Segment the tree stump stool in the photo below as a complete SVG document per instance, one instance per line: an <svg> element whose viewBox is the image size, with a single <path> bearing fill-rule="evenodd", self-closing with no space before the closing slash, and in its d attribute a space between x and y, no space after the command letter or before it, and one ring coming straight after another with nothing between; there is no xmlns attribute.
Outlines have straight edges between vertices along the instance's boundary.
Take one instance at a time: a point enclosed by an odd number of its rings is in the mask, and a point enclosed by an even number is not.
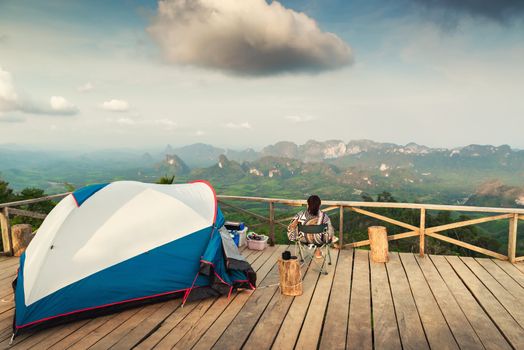
<svg viewBox="0 0 524 350"><path fill-rule="evenodd" d="M387 232L385 227L381 226L372 226L368 228L368 234L370 243L371 251L371 261L379 263L384 262L388 262L388 247Z"/></svg>
<svg viewBox="0 0 524 350"><path fill-rule="evenodd" d="M279 259L278 262L280 282L280 290L283 295L293 296L297 296L302 295L303 291L302 282L301 267L298 259L293 259L287 260Z"/></svg>
<svg viewBox="0 0 524 350"><path fill-rule="evenodd" d="M18 257L22 255L22 254L26 249L33 237L32 228L31 224L18 224L12 226L11 231L12 237L13 251L13 255Z"/></svg>

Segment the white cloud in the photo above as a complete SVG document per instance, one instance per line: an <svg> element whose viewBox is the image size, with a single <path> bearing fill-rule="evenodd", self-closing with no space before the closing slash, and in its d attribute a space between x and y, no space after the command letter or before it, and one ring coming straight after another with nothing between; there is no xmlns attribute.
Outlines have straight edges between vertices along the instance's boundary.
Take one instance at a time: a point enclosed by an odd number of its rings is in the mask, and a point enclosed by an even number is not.
<svg viewBox="0 0 524 350"><path fill-rule="evenodd" d="M78 108L61 96L53 96L50 98L49 105L42 103L33 101L29 98L21 98L17 93L11 78L11 74L0 67L0 112L12 112L16 111L24 113L46 115L74 115L78 113Z"/></svg>
<svg viewBox="0 0 524 350"><path fill-rule="evenodd" d="M195 136L201 136L205 135L205 132L201 130L197 130L195 133Z"/></svg>
<svg viewBox="0 0 524 350"><path fill-rule="evenodd" d="M314 116L308 115L289 115L284 118L294 123L302 123L312 121L316 119Z"/></svg>
<svg viewBox="0 0 524 350"><path fill-rule="evenodd" d="M77 113L78 112L78 108L73 104L68 101L68 100L61 96L52 96L50 99L50 104L52 111L56 112L58 114L68 115Z"/></svg>
<svg viewBox="0 0 524 350"><path fill-rule="evenodd" d="M114 112L125 112L129 110L129 103L124 100L112 99L102 103L101 107L106 110Z"/></svg>
<svg viewBox="0 0 524 350"><path fill-rule="evenodd" d="M306 15L286 8L275 0L269 4L264 0L173 0L171 1L159 1L157 15L148 31L161 48L167 61L177 64L187 64L227 71L235 74L254 75L274 74L283 72L302 71L318 71L339 68L352 62L352 53L348 45L333 33L323 32L314 20Z"/></svg>
<svg viewBox="0 0 524 350"><path fill-rule="evenodd" d="M236 129L252 129L252 127L249 122L236 123L230 122L225 125L227 128Z"/></svg>
<svg viewBox="0 0 524 350"><path fill-rule="evenodd" d="M78 91L83 93L92 91L94 89L94 85L90 82L88 82L82 85L77 87L77 89Z"/></svg>
<svg viewBox="0 0 524 350"><path fill-rule="evenodd" d="M18 100L19 98L15 90L10 73L2 69L0 65L0 111L7 111L16 110L18 107Z"/></svg>

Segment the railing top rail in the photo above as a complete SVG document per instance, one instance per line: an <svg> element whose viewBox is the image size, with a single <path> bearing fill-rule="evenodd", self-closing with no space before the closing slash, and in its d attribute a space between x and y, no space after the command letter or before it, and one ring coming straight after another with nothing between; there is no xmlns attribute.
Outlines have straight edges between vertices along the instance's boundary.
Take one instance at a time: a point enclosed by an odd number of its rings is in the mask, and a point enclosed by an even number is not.
<svg viewBox="0 0 524 350"><path fill-rule="evenodd" d="M382 202L339 201L324 200L322 205L332 206L355 207L380 208L418 209L450 211L469 212L498 213L508 213L524 215L524 209L510 208L481 207L471 206L447 205L412 203ZM294 206L300 206L308 204L306 200L297 200L277 198L222 195L217 195L218 199L225 200L235 200L256 202L284 204ZM0 208L13 207L41 202L65 197L72 192L68 192L37 198L24 200L5 203L0 203Z"/></svg>
<svg viewBox="0 0 524 350"><path fill-rule="evenodd" d="M510 208L481 207L471 206L447 205L430 204L410 203L382 202L370 202L348 201L343 201L323 200L321 204L329 206L357 207L380 208L420 209L449 211L472 212L497 213L501 213L524 214L524 209ZM295 206L307 205L307 200L293 200L277 198L253 197L222 195L217 195L218 199L227 200L234 200L260 202L285 204Z"/></svg>
<svg viewBox="0 0 524 350"><path fill-rule="evenodd" d="M9 207L14 207L23 205L32 204L45 201L62 198L65 197L71 193L72 192L66 192L68 193L64 193L52 195L31 199L17 201L5 203L0 203L0 208Z"/></svg>

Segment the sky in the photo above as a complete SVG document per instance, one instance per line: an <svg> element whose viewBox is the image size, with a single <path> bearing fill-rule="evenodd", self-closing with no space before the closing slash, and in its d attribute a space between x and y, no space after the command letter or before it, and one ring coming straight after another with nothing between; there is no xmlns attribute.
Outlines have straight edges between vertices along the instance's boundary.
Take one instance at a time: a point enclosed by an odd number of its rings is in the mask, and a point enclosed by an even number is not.
<svg viewBox="0 0 524 350"><path fill-rule="evenodd" d="M64 149L179 146L199 142L238 149L248 147L258 148L283 140L303 143L309 140L345 140L366 139L403 144L414 142L434 147L454 147L472 144L506 144L524 149L524 2L509 0L284 0L280 2L259 0L179 0L165 1L135 0L104 1L46 0L0 0L0 143Z"/></svg>

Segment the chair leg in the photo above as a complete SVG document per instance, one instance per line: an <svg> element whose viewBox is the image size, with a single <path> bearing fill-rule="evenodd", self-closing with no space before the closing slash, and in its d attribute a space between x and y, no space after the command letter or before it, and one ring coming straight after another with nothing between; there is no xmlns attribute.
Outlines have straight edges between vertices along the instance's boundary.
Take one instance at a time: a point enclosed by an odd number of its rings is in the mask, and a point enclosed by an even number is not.
<svg viewBox="0 0 524 350"><path fill-rule="evenodd" d="M328 260L328 264L331 265L332 265L332 261L331 257L330 246L328 245L326 245L327 254Z"/></svg>

